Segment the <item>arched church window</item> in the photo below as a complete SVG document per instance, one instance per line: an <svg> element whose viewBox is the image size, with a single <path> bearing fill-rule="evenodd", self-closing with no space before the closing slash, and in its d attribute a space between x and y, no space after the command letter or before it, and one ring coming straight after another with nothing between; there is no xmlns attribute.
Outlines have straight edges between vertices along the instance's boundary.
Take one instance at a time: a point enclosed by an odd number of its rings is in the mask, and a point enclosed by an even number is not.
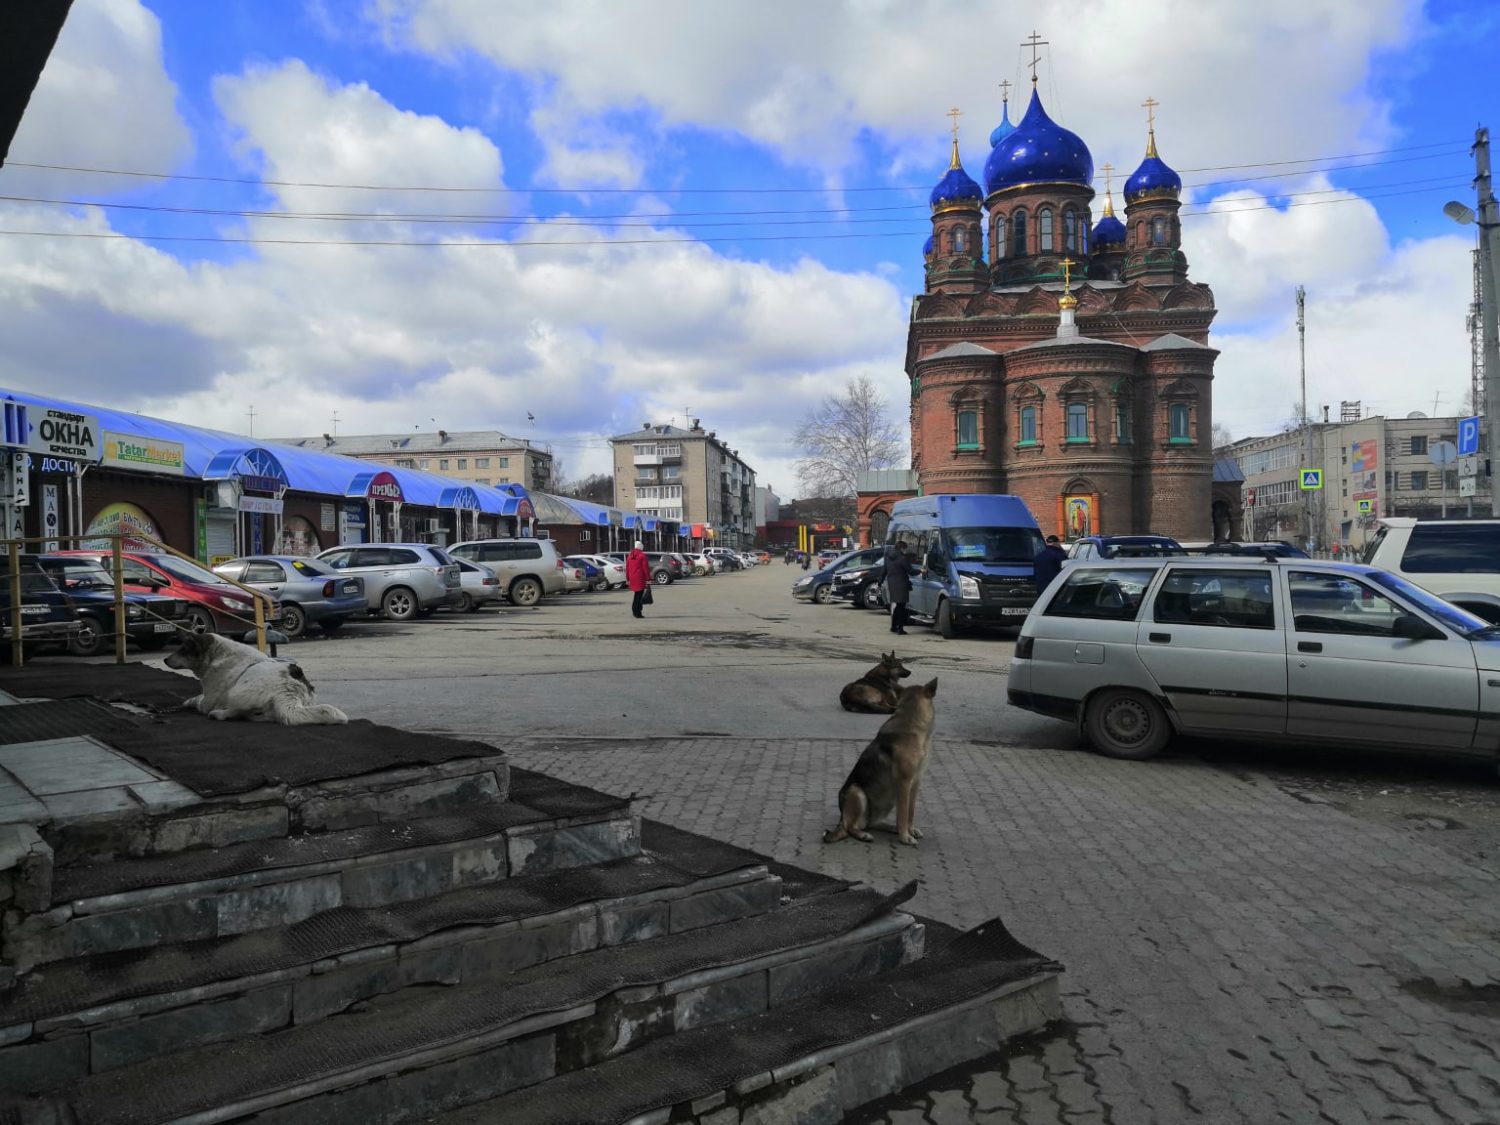
<svg viewBox="0 0 1500 1125"><path fill-rule="evenodd" d="M1012 252L1014 256L1025 256L1027 252L1027 212L1023 209L1019 209L1012 215Z"/></svg>
<svg viewBox="0 0 1500 1125"><path fill-rule="evenodd" d="M1035 443L1037 439L1037 409L1034 405L1021 408L1019 420L1020 443Z"/></svg>
<svg viewBox="0 0 1500 1125"><path fill-rule="evenodd" d="M1088 426L1088 406L1080 401L1067 404L1066 417L1067 424L1066 437L1068 441L1087 441L1089 437Z"/></svg>
<svg viewBox="0 0 1500 1125"><path fill-rule="evenodd" d="M992 245L992 258L998 261L1006 256L1008 219L1003 215L999 215L993 224Z"/></svg>
<svg viewBox="0 0 1500 1125"><path fill-rule="evenodd" d="M1079 250L1081 254L1088 255L1090 251L1089 246L1089 228L1087 218L1080 224L1079 235Z"/></svg>
<svg viewBox="0 0 1500 1125"><path fill-rule="evenodd" d="M955 253L964 253L966 246L966 231L962 228L957 228L954 233L953 238L953 249Z"/></svg>
<svg viewBox="0 0 1500 1125"><path fill-rule="evenodd" d="M1161 216L1157 216L1152 220L1151 235L1151 240L1153 245L1164 245L1166 242L1166 233L1167 227L1165 218Z"/></svg>
<svg viewBox="0 0 1500 1125"><path fill-rule="evenodd" d="M1175 441L1187 441L1191 440L1190 427L1190 409L1188 405L1183 403L1173 403L1169 409L1170 431L1170 440Z"/></svg>
<svg viewBox="0 0 1500 1125"><path fill-rule="evenodd" d="M1050 208L1044 208L1039 211L1038 223L1039 227L1039 253L1049 253L1054 250L1053 213Z"/></svg>
<svg viewBox="0 0 1500 1125"><path fill-rule="evenodd" d="M1070 208L1063 211L1063 225L1064 247L1065 251L1071 254L1077 252L1077 228L1075 212Z"/></svg>

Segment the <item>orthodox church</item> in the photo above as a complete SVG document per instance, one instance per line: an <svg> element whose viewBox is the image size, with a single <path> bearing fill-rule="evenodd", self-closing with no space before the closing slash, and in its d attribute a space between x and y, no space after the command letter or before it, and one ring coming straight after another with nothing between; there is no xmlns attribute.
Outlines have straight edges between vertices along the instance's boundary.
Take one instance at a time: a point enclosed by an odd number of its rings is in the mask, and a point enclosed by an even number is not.
<svg viewBox="0 0 1500 1125"><path fill-rule="evenodd" d="M924 248L926 289L913 302L906 354L914 483L924 493L1006 492L1023 497L1047 535L1160 533L1191 541L1227 533L1238 505L1237 483L1215 501L1211 441L1211 389L1216 351L1208 343L1215 302L1209 286L1189 280L1179 221L1181 177L1158 156L1151 101L1144 159L1123 185L1124 217L1116 216L1109 177L1096 222L1093 157L1081 138L1048 117L1033 76L1029 105L1018 123L1010 123L1008 98L984 165L982 187L961 166L955 119L950 167L930 195L932 232ZM894 493L861 493L860 519L869 540L880 542Z"/></svg>

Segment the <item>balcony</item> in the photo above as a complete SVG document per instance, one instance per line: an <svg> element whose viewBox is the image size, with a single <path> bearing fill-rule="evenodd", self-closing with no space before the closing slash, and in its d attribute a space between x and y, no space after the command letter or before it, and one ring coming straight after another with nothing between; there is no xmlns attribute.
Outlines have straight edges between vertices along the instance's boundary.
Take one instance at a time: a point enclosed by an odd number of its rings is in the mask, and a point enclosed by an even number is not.
<svg viewBox="0 0 1500 1125"><path fill-rule="evenodd" d="M659 485L661 483L660 479L654 476L637 476L634 480L634 484L638 487L651 487Z"/></svg>
<svg viewBox="0 0 1500 1125"><path fill-rule="evenodd" d="M645 453L637 453L633 455L633 464L637 466L649 465L652 466L660 465L663 459L659 453L643 454Z"/></svg>

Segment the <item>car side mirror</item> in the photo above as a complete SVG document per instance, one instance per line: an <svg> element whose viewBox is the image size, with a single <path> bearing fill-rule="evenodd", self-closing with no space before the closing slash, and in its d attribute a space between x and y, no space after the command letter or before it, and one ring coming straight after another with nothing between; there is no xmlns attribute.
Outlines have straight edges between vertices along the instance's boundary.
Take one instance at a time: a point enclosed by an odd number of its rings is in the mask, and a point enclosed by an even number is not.
<svg viewBox="0 0 1500 1125"><path fill-rule="evenodd" d="M1413 640L1437 640L1444 639L1444 634L1438 629L1415 615L1405 614L1392 621L1392 635L1398 638Z"/></svg>

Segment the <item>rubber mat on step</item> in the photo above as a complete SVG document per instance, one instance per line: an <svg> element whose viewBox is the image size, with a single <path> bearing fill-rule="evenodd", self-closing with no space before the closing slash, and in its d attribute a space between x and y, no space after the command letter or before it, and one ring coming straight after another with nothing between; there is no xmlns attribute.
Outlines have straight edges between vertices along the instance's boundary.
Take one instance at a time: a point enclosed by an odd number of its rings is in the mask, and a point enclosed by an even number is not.
<svg viewBox="0 0 1500 1125"><path fill-rule="evenodd" d="M550 816L561 818L588 815L628 807L631 798L613 795L532 771L512 766L510 770L510 797Z"/></svg>
<svg viewBox="0 0 1500 1125"><path fill-rule="evenodd" d="M101 955L50 964L22 976L11 989L0 992L0 1028L134 998L181 991L214 983L293 968L358 950L414 940L461 927L490 926L544 915L586 903L620 899L675 888L692 887L698 877L655 857L641 857L536 876L525 876L414 901L369 908L338 908L285 928Z"/></svg>
<svg viewBox="0 0 1500 1125"><path fill-rule="evenodd" d="M642 819L642 845L646 850L671 856L673 863L703 876L740 866L769 863L768 857L714 839L689 832L655 820Z"/></svg>
<svg viewBox="0 0 1500 1125"><path fill-rule="evenodd" d="M845 983L828 992L749 1018L663 1037L602 1064L570 1073L508 1095L425 1120L427 1125L573 1125L584 1122L608 1125L722 1091L739 1081L879 1033L925 1015L936 1014L1002 986L1061 966L1021 944L997 918L958 937L941 951L872 979Z"/></svg>
<svg viewBox="0 0 1500 1125"><path fill-rule="evenodd" d="M174 709L199 692L197 680L166 670L137 663L117 664L86 664L70 663L32 663L19 667L0 667L0 689L18 698L59 699L90 697L110 702L128 702L156 710Z"/></svg>
<svg viewBox="0 0 1500 1125"><path fill-rule="evenodd" d="M138 726L135 715L93 700L83 699L23 703L6 707L0 717L0 745L85 736L92 736L108 744L111 736Z"/></svg>
<svg viewBox="0 0 1500 1125"><path fill-rule="evenodd" d="M257 1097L382 1061L388 1074L409 1068L412 1054L444 1047L462 1055L476 1037L532 1016L564 1012L622 989L649 985L707 969L736 964L774 952L790 951L845 934L881 897L857 890L725 925L574 955L560 967L545 964L507 974L501 982L484 980L443 989L418 989L376 998L333 1019L280 1032L154 1058L137 1065L84 1078L66 1097L75 1125L151 1125L239 1104Z"/></svg>

